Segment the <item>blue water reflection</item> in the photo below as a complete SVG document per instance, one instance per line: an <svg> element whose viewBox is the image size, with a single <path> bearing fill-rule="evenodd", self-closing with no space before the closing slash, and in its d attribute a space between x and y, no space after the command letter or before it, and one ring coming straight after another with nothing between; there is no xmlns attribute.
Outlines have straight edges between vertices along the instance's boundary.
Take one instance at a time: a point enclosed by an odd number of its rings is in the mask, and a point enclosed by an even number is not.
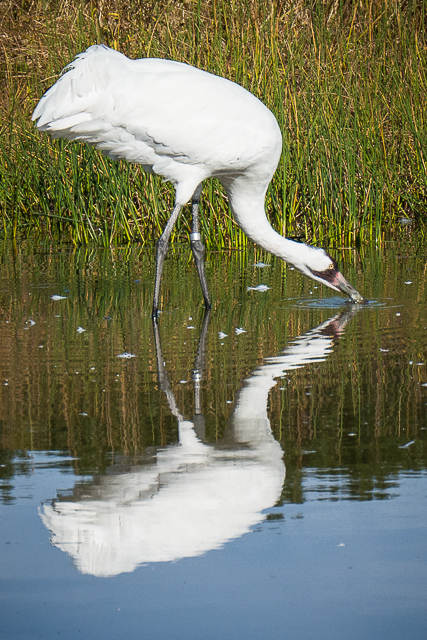
<svg viewBox="0 0 427 640"><path fill-rule="evenodd" d="M33 470L31 476L17 476L15 508L0 505L2 541L2 597L0 624L1 638L83 638L88 640L100 634L105 638L163 638L167 640L234 638L258 639L262 634L269 638L350 638L424 638L426 621L427 555L425 536L427 525L427 478L408 474L399 478L398 494L394 499L377 502L324 502L313 499L299 505L287 504L266 510L263 521L241 538L230 542L222 549L177 562L151 563L134 571L105 580L75 571L66 554L49 545L45 528L37 515L37 505L55 491L68 489L71 476L62 457L56 458L60 471L55 466L55 456L32 455ZM311 475L303 485L312 494L318 489L320 498L325 479Z"/></svg>

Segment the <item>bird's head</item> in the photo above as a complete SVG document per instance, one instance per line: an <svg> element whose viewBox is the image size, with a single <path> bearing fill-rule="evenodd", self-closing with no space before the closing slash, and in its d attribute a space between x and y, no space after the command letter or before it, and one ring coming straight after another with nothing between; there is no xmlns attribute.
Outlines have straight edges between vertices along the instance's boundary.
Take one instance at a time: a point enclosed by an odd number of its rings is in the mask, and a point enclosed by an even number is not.
<svg viewBox="0 0 427 640"><path fill-rule="evenodd" d="M344 277L339 270L336 262L324 249L314 247L307 245L301 245L301 251L298 252L298 257L294 264L297 269L309 277L337 291L340 291L350 296L351 300L358 303L364 302L364 298L360 295Z"/></svg>

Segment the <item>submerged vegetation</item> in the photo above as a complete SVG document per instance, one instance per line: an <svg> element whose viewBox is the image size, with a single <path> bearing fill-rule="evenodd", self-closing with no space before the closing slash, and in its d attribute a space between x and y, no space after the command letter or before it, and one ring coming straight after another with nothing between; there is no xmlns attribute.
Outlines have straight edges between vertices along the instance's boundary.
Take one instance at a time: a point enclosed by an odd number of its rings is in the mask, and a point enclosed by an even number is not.
<svg viewBox="0 0 427 640"><path fill-rule="evenodd" d="M145 175L138 166L113 162L85 145L52 140L36 131L29 117L42 94L56 79L62 68L78 53L95 42L103 42L131 57L162 57L183 61L238 82L259 97L275 113L284 134L283 156L268 193L266 207L273 226L285 235L334 246L379 238L386 228L403 217L422 222L427 210L427 128L425 123L427 48L425 0L151 0L121 0L61 2L54 0L0 0L2 47L0 51L0 202L3 233L13 235L27 229L81 244L117 245L135 241L151 244L165 224L173 202L173 188L158 177ZM213 181L204 187L202 229L209 248L240 246L247 240L231 219L226 199L218 183ZM175 230L175 237L184 239L189 226L185 212Z"/></svg>

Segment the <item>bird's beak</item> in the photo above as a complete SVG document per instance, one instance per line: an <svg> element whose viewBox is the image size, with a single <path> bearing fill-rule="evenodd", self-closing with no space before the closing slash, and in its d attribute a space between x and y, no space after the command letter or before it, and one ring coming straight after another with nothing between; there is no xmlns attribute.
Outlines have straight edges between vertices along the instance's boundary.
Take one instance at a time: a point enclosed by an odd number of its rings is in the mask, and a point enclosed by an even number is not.
<svg viewBox="0 0 427 640"><path fill-rule="evenodd" d="M344 277L338 270L334 279L331 284L337 289L350 296L351 300L355 303L365 303L366 301L352 286Z"/></svg>

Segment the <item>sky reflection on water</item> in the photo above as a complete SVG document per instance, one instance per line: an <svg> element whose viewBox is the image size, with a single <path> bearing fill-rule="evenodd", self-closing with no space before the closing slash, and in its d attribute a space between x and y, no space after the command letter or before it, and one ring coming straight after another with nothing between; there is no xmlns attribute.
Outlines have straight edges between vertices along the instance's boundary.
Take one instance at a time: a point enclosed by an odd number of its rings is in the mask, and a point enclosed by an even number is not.
<svg viewBox="0 0 427 640"><path fill-rule="evenodd" d="M392 638L424 638L426 618L427 559L425 536L427 522L425 505L427 489L426 478L408 474L399 477L399 494L388 500L323 502L313 495L317 486L321 498L324 479L307 478L303 486L313 498L302 504L285 504L266 511L267 518L246 535L200 557L165 563L151 563L115 578L101 579L78 573L66 554L49 546L46 529L37 515L37 506L54 490L69 489L72 472L57 471L55 461L63 468L63 459L34 454L34 473L29 477L17 476L15 507L0 506L2 522L2 597L0 629L4 638L64 637L89 639L100 633L105 637L185 639L259 638L261 633L267 638Z"/></svg>

